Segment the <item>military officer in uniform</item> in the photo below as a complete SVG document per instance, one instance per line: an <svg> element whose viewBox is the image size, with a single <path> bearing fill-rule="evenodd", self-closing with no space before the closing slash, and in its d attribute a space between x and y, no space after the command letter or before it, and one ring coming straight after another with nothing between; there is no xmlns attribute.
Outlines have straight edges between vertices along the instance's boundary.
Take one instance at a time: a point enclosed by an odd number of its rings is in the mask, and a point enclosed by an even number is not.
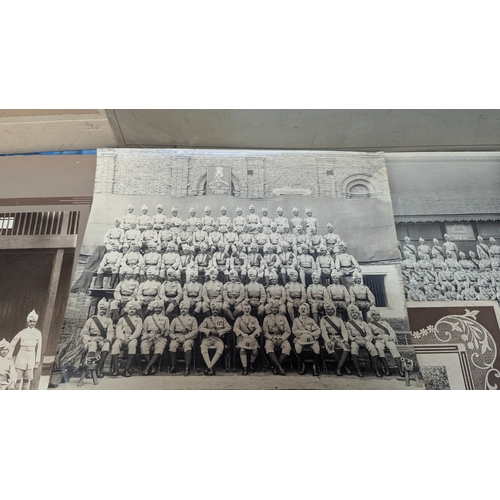
<svg viewBox="0 0 500 500"><path fill-rule="evenodd" d="M210 310L210 303L215 302L219 303L222 308L223 298L223 284L217 280L218 270L212 267L209 271L209 280L203 284L202 291L202 312L207 314Z"/></svg>
<svg viewBox="0 0 500 500"><path fill-rule="evenodd" d="M296 316L295 312L298 311L299 306L307 302L307 297L305 288L303 284L297 281L298 277L298 273L294 270L290 270L288 274L289 280L285 286L285 290L287 294L287 301L286 305L289 318L292 323Z"/></svg>
<svg viewBox="0 0 500 500"><path fill-rule="evenodd" d="M161 204L157 204L157 213L153 216L152 220L153 224L153 229L158 232L159 232L165 229L165 225L167 220L167 216L163 213L164 208Z"/></svg>
<svg viewBox="0 0 500 500"><path fill-rule="evenodd" d="M323 237L326 245L328 254L332 256L335 254L335 249L338 248L338 244L340 243L341 239L339 235L334 233L334 229L332 223L327 223L327 234Z"/></svg>
<svg viewBox="0 0 500 500"><path fill-rule="evenodd" d="M231 218L227 215L227 211L226 207L222 206L221 206L220 210L222 215L217 218L217 223L219 232L223 235L228 232L228 225L231 224Z"/></svg>
<svg viewBox="0 0 500 500"><path fill-rule="evenodd" d="M38 320L38 315L35 310L32 310L27 317L27 327L17 333L11 342L12 353L19 342L20 346L19 351L15 359L15 365L17 376L17 384L16 388L24 390L29 390L34 376L34 370L38 369L40 363L42 346L42 336L40 331L35 327Z"/></svg>
<svg viewBox="0 0 500 500"><path fill-rule="evenodd" d="M137 228L142 232L147 229L148 224L153 221L151 217L148 213L148 208L145 204L141 207L141 211L142 213L137 218Z"/></svg>
<svg viewBox="0 0 500 500"><path fill-rule="evenodd" d="M298 226L297 230L297 234L295 238L296 242L294 252L295 250L296 255L298 255L302 252L302 248L305 244L308 248L309 247L310 241L309 235L305 233L303 228Z"/></svg>
<svg viewBox="0 0 500 500"><path fill-rule="evenodd" d="M114 243L117 249L117 250L121 250L124 244L125 240L125 234L124 230L120 227L121 223L120 218L114 218L114 226L106 231L104 238L104 243L107 251L111 251L112 243Z"/></svg>
<svg viewBox="0 0 500 500"><path fill-rule="evenodd" d="M197 229L198 223L202 222L201 221L196 215L196 211L194 207L191 207L189 211L190 215L190 217L186 220L187 224L187 228L188 232L194 233Z"/></svg>
<svg viewBox="0 0 500 500"><path fill-rule="evenodd" d="M324 240L322 236L318 234L317 230L315 227L311 228L311 233L309 237L310 239L310 251L312 255L316 258L319 254L319 250L322 245L324 245Z"/></svg>
<svg viewBox="0 0 500 500"><path fill-rule="evenodd" d="M156 230L153 229L153 221L148 222L145 230L143 230L139 239L139 246L143 251L149 248L150 244L154 244L155 250L158 244L157 239L158 234Z"/></svg>
<svg viewBox="0 0 500 500"><path fill-rule="evenodd" d="M111 250L105 254L97 270L97 275L94 287L97 289L102 289L103 287L104 274L112 274L109 288L114 288L118 284L119 278L119 272L121 261L123 257L123 254L117 250L115 243L113 241Z"/></svg>
<svg viewBox="0 0 500 500"><path fill-rule="evenodd" d="M137 290L137 301L142 307L135 312L143 319L148 315L152 313L151 303L157 299L162 285L156 278L155 272L153 268L149 268L147 271L147 280L140 284Z"/></svg>
<svg viewBox="0 0 500 500"><path fill-rule="evenodd" d="M137 347L139 337L142 331L143 322L141 318L137 315L137 311L142 307L137 301L129 301L124 308L126 315L119 320L116 326L116 337L111 349L111 364L112 376L118 376L118 357L122 348L127 348L127 361L124 373L125 378L132 376L132 368L134 363Z"/></svg>
<svg viewBox="0 0 500 500"><path fill-rule="evenodd" d="M269 243L273 248L273 251L277 254L281 252L281 247L283 240L282 235L278 233L277 232L277 226L275 222L271 222L271 233L268 235Z"/></svg>
<svg viewBox="0 0 500 500"><path fill-rule="evenodd" d="M264 319L262 328L265 341L264 347L266 354L273 364L273 371L275 374L286 375L282 366L291 353L291 347L288 339L291 334L290 326L284 314L280 314L280 303L276 300L269 303L270 309L270 313ZM279 360L275 353L279 350Z"/></svg>
<svg viewBox="0 0 500 500"><path fill-rule="evenodd" d="M167 249L169 243L176 245L176 236L171 229L171 224L168 220L165 224L165 229L159 232L157 240L158 242L158 251L163 254Z"/></svg>
<svg viewBox="0 0 500 500"><path fill-rule="evenodd" d="M191 305L190 301L183 300L180 304L180 314L172 320L169 331L170 341L169 351L170 363L169 373L175 373L176 369L177 353L178 349L182 346L184 352L185 364L185 371L184 375L189 375L194 345L194 341L198 335L198 324L195 318L188 313Z"/></svg>
<svg viewBox="0 0 500 500"><path fill-rule="evenodd" d="M142 332L141 345L140 343L141 354L144 358L146 362L146 367L143 372L144 375L154 374L156 370L155 366L160 359L167 345L168 337L168 332L170 324L169 319L162 314L163 310L163 303L159 300L155 300L150 305L154 313L146 318L143 323ZM151 357L151 348L155 349Z"/></svg>
<svg viewBox="0 0 500 500"><path fill-rule="evenodd" d="M269 244L269 240L268 235L263 232L263 228L262 224L258 224L257 227L257 233L255 233L254 238L255 244L257 244L259 253L262 255L264 254L264 247Z"/></svg>
<svg viewBox="0 0 500 500"><path fill-rule="evenodd" d="M178 246L178 247L182 247L184 245L192 246L192 232L188 231L189 225L187 221L183 221L181 224L181 230L177 235L176 242Z"/></svg>
<svg viewBox="0 0 500 500"><path fill-rule="evenodd" d="M315 264L314 259L309 253L309 247L306 245L302 245L302 251L297 257L297 266L299 273L301 283L306 287L306 276L312 276L312 274L315 269Z"/></svg>
<svg viewBox="0 0 500 500"><path fill-rule="evenodd" d="M124 238L123 251L124 253L131 248L135 244L138 248L141 232L137 229L137 225L135 221L130 222L130 228L125 231Z"/></svg>
<svg viewBox="0 0 500 500"><path fill-rule="evenodd" d="M231 331L231 328L227 321L224 317L220 316L220 312L222 304L220 301L214 300L210 302L211 316L204 319L199 328L199 332L203 334L204 338L202 339L200 348L202 356L207 368L204 373L207 375L215 375L214 366L224 351L224 343L222 339L227 333ZM210 360L209 347L215 347L216 349L214 356Z"/></svg>
<svg viewBox="0 0 500 500"><path fill-rule="evenodd" d="M234 323L234 332L236 336L236 344L240 352L240 357L243 369L242 375L248 375L248 371L253 372L254 372L254 363L257 358L259 345L257 338L260 334L262 330L257 319L253 316L250 315L251 309L251 305L247 302L243 302L242 307L243 315L239 316ZM250 368L248 369L248 355L250 352Z"/></svg>
<svg viewBox="0 0 500 500"><path fill-rule="evenodd" d="M193 233L192 244L195 255L200 249L202 243L208 244L209 240L209 233L203 229L203 224L200 220L197 225L197 229ZM213 227L211 225L211 232L213 231Z"/></svg>
<svg viewBox="0 0 500 500"><path fill-rule="evenodd" d="M236 270L233 269L229 271L229 279L230 281L224 284L222 293L223 297L223 304L222 309L225 315L230 321L234 322L236 317L242 313L242 304L245 298L245 287L238 279L238 274Z"/></svg>
<svg viewBox="0 0 500 500"><path fill-rule="evenodd" d="M167 219L171 226L171 230L174 234L176 236L181 230L182 219L178 216L178 210L176 207L172 207L171 210L171 217Z"/></svg>
<svg viewBox="0 0 500 500"><path fill-rule="evenodd" d="M248 272L249 283L245 287L245 297L246 301L250 303L253 312L258 316L263 316L265 312L264 305L266 301L266 293L263 285L257 282L257 274L256 269L250 268Z"/></svg>
<svg viewBox="0 0 500 500"><path fill-rule="evenodd" d="M340 318L336 316L335 304L331 301L327 301L324 306L326 314L320 321L321 336L322 336L327 354L337 362L336 376L342 376L342 369L347 361L350 353L350 347L348 333L344 321ZM342 348L342 353L339 360L334 348ZM351 371L345 366L346 373L350 375Z"/></svg>
<svg viewBox="0 0 500 500"><path fill-rule="evenodd" d="M309 307L306 303L299 305L299 316L293 320L292 330L294 347L300 362L299 374L301 375L305 374L306 368L305 370L304 346L312 349L314 357L313 358L313 376L319 376L319 372L320 348L318 340L321 334L320 328L314 320L309 317Z"/></svg>
<svg viewBox="0 0 500 500"><path fill-rule="evenodd" d="M303 229L304 229L303 224L303 219L299 217L299 212L298 208L294 207L292 210L293 216L290 220L291 231L294 235L298 234L298 229L299 227Z"/></svg>
<svg viewBox="0 0 500 500"><path fill-rule="evenodd" d="M364 348L367 350L371 358L376 376L381 377L382 375L379 370L378 352L372 342L373 336L371 330L365 322L361 318L361 313L358 307L354 304L350 304L347 309L349 316L349 321L346 323L349 339L351 343L351 353L354 365L356 369L358 377L363 377L360 367L359 360L359 349Z"/></svg>
<svg viewBox="0 0 500 500"><path fill-rule="evenodd" d="M177 249L177 245L173 242L169 242L167 246L167 251L163 254L161 263L160 276L161 278L165 278L168 270L172 269L175 275L179 280L180 276L180 272L179 270L180 264L180 256Z"/></svg>
<svg viewBox="0 0 500 500"><path fill-rule="evenodd" d="M205 211L205 215L201 218L201 221L203 225L202 229L209 235L214 229L213 230L214 219L211 215L211 210L207 205L204 210Z"/></svg>
<svg viewBox="0 0 500 500"><path fill-rule="evenodd" d="M124 278L117 286L114 291L114 300L110 303L111 317L115 325L117 323L120 317L120 311L130 300L137 300L136 295L140 285L138 280L133 277L132 270L129 266L124 270Z"/></svg>
<svg viewBox="0 0 500 500"><path fill-rule="evenodd" d="M372 333L376 350L377 350L384 375L390 375L390 371L387 362L385 354L385 349L388 349L396 362L400 376L404 377L405 375L401 359L401 355L396 347L397 339L395 332L388 322L380 319L380 313L374 306L370 311L371 321L367 324Z"/></svg>
<svg viewBox="0 0 500 500"><path fill-rule="evenodd" d="M347 286L351 284L352 275L356 271L361 272L359 265L356 260L353 256L347 253L347 245L343 241L339 243L340 252L337 256L336 260L335 265L337 272L340 276L342 283Z"/></svg>
<svg viewBox="0 0 500 500"><path fill-rule="evenodd" d="M248 232L253 235L257 233L257 226L260 222L259 215L258 217L255 213L255 207L252 203L249 207L249 213L246 218L246 227L248 228Z"/></svg>
<svg viewBox="0 0 500 500"><path fill-rule="evenodd" d="M255 243L255 239L253 234L251 233L250 232L250 228L247 226L245 226L243 231L239 236L240 241L242 244L245 252L248 254L250 253L250 249L251 245ZM258 250L258 245L257 248Z"/></svg>
<svg viewBox="0 0 500 500"><path fill-rule="evenodd" d="M288 282L289 274L292 271L297 271L297 263L295 254L292 250L292 246L284 244L283 248L283 252L279 255L280 259L280 273L282 281L284 285Z"/></svg>
<svg viewBox="0 0 500 500"><path fill-rule="evenodd" d="M148 244L147 252L144 254L143 261L143 268L141 271L141 281L144 281L144 278L150 268L153 272L156 280L159 280L162 263L162 256L157 250L157 246L155 242L151 241Z"/></svg>
<svg viewBox="0 0 500 500"><path fill-rule="evenodd" d="M223 234L219 231L219 227L217 223L214 223L213 228L214 229L212 233L210 233L209 238L209 247L211 255L213 255L217 250L220 244L224 244L224 239Z"/></svg>
<svg viewBox="0 0 500 500"><path fill-rule="evenodd" d="M358 273L354 273L354 284L350 287L349 291L352 303L356 305L362 313L364 318L366 318L367 313L373 305L375 307L375 298L368 286L362 284L362 276Z"/></svg>
<svg viewBox="0 0 500 500"><path fill-rule="evenodd" d="M120 283L126 274L131 274L134 278L138 280L140 275L144 273L144 257L139 251L138 245L133 241L130 249L126 252L121 260L119 272Z"/></svg>
<svg viewBox="0 0 500 500"><path fill-rule="evenodd" d="M241 207L237 207L236 210L237 216L233 219L233 223L235 231L239 236L244 230L246 224L246 220L242 213L243 212Z"/></svg>
<svg viewBox="0 0 500 500"><path fill-rule="evenodd" d="M247 256L243 250L243 245L240 240L235 243L236 251L231 254L230 261L230 270L235 270L237 273L240 280L242 281L245 279L247 270L246 266L247 260Z"/></svg>
<svg viewBox="0 0 500 500"><path fill-rule="evenodd" d="M133 205L129 204L127 208L127 213L123 216L122 221L122 226L124 231L126 231L131 228L131 224L136 222L136 215L132 212L134 212L134 208Z"/></svg>
<svg viewBox="0 0 500 500"><path fill-rule="evenodd" d="M194 258L194 264L198 271L198 278L200 282L206 281L209 277L209 270L211 266L211 256L208 252L208 246L204 242L200 246L200 251Z"/></svg>
<svg viewBox="0 0 500 500"><path fill-rule="evenodd" d="M189 311L193 314L200 314L202 311L202 284L197 281L198 273L197 271L191 270L186 273L187 281L183 288L183 300L189 303Z"/></svg>
<svg viewBox="0 0 500 500"><path fill-rule="evenodd" d="M272 305L278 303L279 313L283 315L286 314L286 305L287 295L284 286L278 284L278 276L275 272L271 272L269 276L270 283L268 287L266 288L267 302L265 306L265 310L266 314L270 314Z"/></svg>
<svg viewBox="0 0 500 500"><path fill-rule="evenodd" d="M181 285L177 278L176 272L171 268L167 270L166 280L160 287L158 293L160 299L163 300L167 317L173 317L183 296L183 293Z"/></svg>
<svg viewBox="0 0 500 500"><path fill-rule="evenodd" d="M444 253L451 252L455 259L456 259L459 253L458 248L454 242L452 242L450 237L448 234L444 234L445 242L443 242L443 245Z"/></svg>
<svg viewBox="0 0 500 500"><path fill-rule="evenodd" d="M420 243L417 249L417 253L419 260L431 260L431 250L430 246L426 244L424 238L420 237L419 239L419 243Z"/></svg>
<svg viewBox="0 0 500 500"><path fill-rule="evenodd" d="M315 264L316 265L316 269L320 272L322 284L325 286L329 286L332 272L335 270L335 261L332 256L328 253L328 249L326 245L322 244L319 248L320 254L317 256Z"/></svg>
<svg viewBox="0 0 500 500"><path fill-rule="evenodd" d="M10 390L15 388L17 378L17 374L14 361L12 358L12 346L5 338L0 341L0 390Z"/></svg>
<svg viewBox="0 0 500 500"><path fill-rule="evenodd" d="M196 276L198 274L198 270L196 265L194 262L193 252L192 248L188 245L183 245L182 249L182 253L179 258L179 267L178 271L180 278L181 284L185 284L187 280L187 275L188 271L196 272Z"/></svg>
<svg viewBox="0 0 500 500"><path fill-rule="evenodd" d="M268 236L271 232L271 227L272 219L268 217L268 211L267 207L264 207L260 210L262 211L262 215L260 219L260 223L262 226L262 232Z"/></svg>
<svg viewBox="0 0 500 500"><path fill-rule="evenodd" d="M112 319L107 317L108 307L107 301L103 298L98 304L98 314L91 317L86 321L81 331L81 335L82 341L85 346L86 354L87 359L95 357L99 349L100 357L96 371L97 377L100 378L104 377L102 370L106 359L109 353L111 342L114 336L114 329Z"/></svg>
<svg viewBox="0 0 500 500"><path fill-rule="evenodd" d="M280 270L281 262L279 256L275 252L273 247L270 243L264 246L264 255L262 260L262 264L264 272L264 276L266 285L267 287L269 285L270 275L272 273L276 273Z"/></svg>
<svg viewBox="0 0 500 500"><path fill-rule="evenodd" d="M225 248L225 252L229 254L235 253L236 249L236 243L239 242L239 236L234 230L233 224L230 222L227 227L228 229L224 236Z"/></svg>
<svg viewBox="0 0 500 500"><path fill-rule="evenodd" d="M286 231L284 231L285 227L289 227L288 219L283 216L283 208L279 206L276 210L277 212L277 216L274 220L275 223L277 228L277 232L278 234L282 234Z"/></svg>
<svg viewBox="0 0 500 500"><path fill-rule="evenodd" d="M316 323L319 324L319 315L324 312L324 307L325 301L328 297L328 293L326 288L320 282L321 273L318 271L314 271L312 274L312 284L308 286L306 291L307 295L308 302L311 309L313 318Z"/></svg>
<svg viewBox="0 0 500 500"><path fill-rule="evenodd" d="M258 252L257 254L258 246L255 242L250 245L250 252L248 253L246 265L247 267L247 277L251 270L255 271L258 279L262 278L264 273L263 268L263 261L262 263L263 257Z"/></svg>
<svg viewBox="0 0 500 500"><path fill-rule="evenodd" d="M304 220L305 232L308 236L312 234L312 230L314 227L317 231L318 229L318 223L317 219L312 216L313 214L311 209L306 207L305 211L307 216Z"/></svg>
<svg viewBox="0 0 500 500"><path fill-rule="evenodd" d="M218 278L224 283L227 281L229 274L230 258L225 249L226 246L224 242L220 242L218 246L218 250L213 254L212 263L212 268L216 269L218 273Z"/></svg>

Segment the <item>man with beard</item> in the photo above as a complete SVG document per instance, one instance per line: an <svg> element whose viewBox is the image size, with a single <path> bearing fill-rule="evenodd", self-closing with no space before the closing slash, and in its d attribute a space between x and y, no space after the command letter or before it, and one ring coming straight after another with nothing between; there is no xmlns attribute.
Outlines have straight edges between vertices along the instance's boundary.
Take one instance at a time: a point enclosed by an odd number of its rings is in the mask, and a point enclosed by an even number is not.
<svg viewBox="0 0 500 500"><path fill-rule="evenodd" d="M110 303L111 317L115 325L121 316L120 313L124 307L129 301L137 299L136 295L140 285L137 279L133 278L132 269L128 266L124 272L124 278L117 286L114 291L114 300Z"/></svg>
<svg viewBox="0 0 500 500"><path fill-rule="evenodd" d="M375 306L375 297L367 285L362 284L362 276L358 273L354 273L354 284L351 286L349 291L352 303L356 305L363 314L363 318L366 319L367 312L373 306Z"/></svg>
<svg viewBox="0 0 500 500"><path fill-rule="evenodd" d="M163 308L163 303L159 300L150 303L151 308L154 312L154 314L146 318L143 324L141 344L140 345L141 353L146 362L146 367L143 372L145 376L155 373L155 366L160 359L167 345L168 337L168 332L170 324L169 319L162 314ZM151 348L155 349L151 357Z"/></svg>
<svg viewBox="0 0 500 500"><path fill-rule="evenodd" d="M295 318L295 314L298 309L300 305L306 303L307 299L306 291L304 285L298 282L298 274L295 270L291 270L288 275L290 281L285 285L285 289L287 296L287 301L286 306L289 318L292 323Z"/></svg>
<svg viewBox="0 0 500 500"><path fill-rule="evenodd" d="M187 282L183 288L183 300L189 304L189 311L193 314L200 314L202 310L202 284L197 280L198 272L191 270L186 273L187 278Z"/></svg>
<svg viewBox="0 0 500 500"><path fill-rule="evenodd" d="M183 296L182 286L176 278L176 272L172 269L167 269L167 280L160 286L158 293L159 298L164 301L165 313L170 319L175 316Z"/></svg>
<svg viewBox="0 0 500 500"><path fill-rule="evenodd" d="M229 279L230 281L224 284L222 293L223 297L223 304L222 309L226 317L233 322L238 315L242 313L242 304L245 298L245 287L241 282L237 280L238 274L234 269L229 272Z"/></svg>
<svg viewBox="0 0 500 500"><path fill-rule="evenodd" d="M223 298L223 284L217 280L218 270L212 267L209 272L209 280L203 284L202 291L202 312L207 314L210 310L210 303L215 302L219 303L222 308Z"/></svg>
<svg viewBox="0 0 500 500"><path fill-rule="evenodd" d="M340 276L334 269L331 274L332 284L327 287L327 291L329 299L335 306L335 310L340 314L345 321L347 318L347 307L351 302L351 298L349 292L345 286L340 283Z"/></svg>
<svg viewBox="0 0 500 500"><path fill-rule="evenodd" d="M304 375L306 370L305 366L304 347L310 348L313 352L313 376L319 376L319 372L320 348L318 340L321 333L320 329L314 320L309 317L309 307L306 303L299 306L299 317L295 318L293 322L292 329L294 347L300 362L299 374Z"/></svg>
<svg viewBox="0 0 500 500"><path fill-rule="evenodd" d="M155 278L154 270L150 267L147 272L147 280L140 284L137 293L137 301L142 307L136 311L143 320L147 315L152 313L152 309L150 305L158 296L161 289L161 283L157 280Z"/></svg>
<svg viewBox="0 0 500 500"><path fill-rule="evenodd" d="M307 287L307 296L309 305L311 309L313 318L316 323L319 324L319 314L324 313L324 308L325 300L327 300L328 294L327 289L319 282L321 274L319 271L314 271L312 274L312 284Z"/></svg>
<svg viewBox="0 0 500 500"><path fill-rule="evenodd" d="M267 302L265 306L265 310L266 314L271 314L271 309L273 304L278 304L279 313L283 315L286 313L286 306L285 306L287 297L285 289L283 286L278 284L278 275L274 272L269 274L270 285L266 288Z"/></svg>
<svg viewBox="0 0 500 500"><path fill-rule="evenodd" d="M291 354L291 347L288 339L291 334L290 326L285 316L279 312L281 307L277 300L270 302L270 313L264 319L262 328L265 341L264 347L266 354L273 364L273 371L275 374L286 375L282 365ZM279 360L276 354L279 350Z"/></svg>

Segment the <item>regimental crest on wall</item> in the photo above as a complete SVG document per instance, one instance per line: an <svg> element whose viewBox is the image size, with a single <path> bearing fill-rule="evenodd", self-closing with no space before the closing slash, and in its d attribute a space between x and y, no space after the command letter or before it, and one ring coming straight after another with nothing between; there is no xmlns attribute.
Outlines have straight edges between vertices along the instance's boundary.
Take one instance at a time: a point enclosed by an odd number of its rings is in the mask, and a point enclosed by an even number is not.
<svg viewBox="0 0 500 500"><path fill-rule="evenodd" d="M207 194L222 195L226 195L231 194L231 167L227 166L207 166Z"/></svg>
<svg viewBox="0 0 500 500"><path fill-rule="evenodd" d="M478 321L480 311L464 308L464 314L455 314L445 315L434 324L412 332L415 345L415 350L422 372L426 388L436 388L436 379L440 380L440 388L465 389L479 389L494 390L498 389L498 379L500 379L500 371L494 367L497 356L497 349L495 339L485 326ZM430 376L428 380L424 379L427 372Z"/></svg>

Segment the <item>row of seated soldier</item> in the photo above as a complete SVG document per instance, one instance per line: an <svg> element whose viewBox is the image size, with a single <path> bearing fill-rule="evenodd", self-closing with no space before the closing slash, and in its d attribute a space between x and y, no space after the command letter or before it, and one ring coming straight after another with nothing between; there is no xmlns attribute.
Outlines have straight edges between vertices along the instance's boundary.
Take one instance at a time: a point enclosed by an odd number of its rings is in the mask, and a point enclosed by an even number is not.
<svg viewBox="0 0 500 500"><path fill-rule="evenodd" d="M403 248L404 259L402 263L403 279L407 301L443 301L466 300L496 300L500 302L500 248L493 237L490 238L490 247L485 243L483 238L478 235L476 251L469 251L468 259L464 252L459 251L455 243L450 241L449 235L445 234L445 242L441 245L436 238L432 249L423 238L419 238L420 244L416 249L407 236Z"/></svg>
<svg viewBox="0 0 500 500"><path fill-rule="evenodd" d="M160 299L150 303L153 313L144 319L138 313L141 309L141 304L134 300L127 302L124 315L115 326L109 314L109 305L103 298L98 305L98 314L88 319L80 334L88 360L94 360L97 364L97 377L104 378L104 362L111 351L110 376L115 377L122 374L126 377L132 376L136 362L136 354L139 349L139 364L142 375L146 376L157 373L164 351L168 349L168 373L175 373L177 368L177 352L183 350L185 367L184 375L190 375L194 350L199 351L206 367L205 375L215 375L215 366L223 354L231 349L238 351L243 375L253 374L259 351L270 364L275 375L286 375L285 368L292 355L298 360L298 373L303 376L306 372L306 355L312 356L312 375L318 377L322 359L329 358L336 364L335 374L341 376L345 373L351 375L350 364L358 377L363 377L359 357L362 349L367 351L374 373L378 378L390 374L390 369L386 359L386 350L390 352L396 362L399 375L404 376L402 359L397 347L397 337L388 322L381 320L379 311L372 307L369 313L369 321L365 322L358 306L354 302L347 305L348 321L344 320L336 314L336 304L330 300L323 303L324 315L311 317L308 302L301 302L291 327L279 301L273 300L261 314L252 314L255 309L251 302L245 300L240 305L241 313L230 323L223 315L223 302L212 299L208 305L210 313L200 322L190 313L191 301L184 298L179 304L179 314L170 319L165 313L165 303ZM124 369L120 374L119 357L121 351L126 352Z"/></svg>

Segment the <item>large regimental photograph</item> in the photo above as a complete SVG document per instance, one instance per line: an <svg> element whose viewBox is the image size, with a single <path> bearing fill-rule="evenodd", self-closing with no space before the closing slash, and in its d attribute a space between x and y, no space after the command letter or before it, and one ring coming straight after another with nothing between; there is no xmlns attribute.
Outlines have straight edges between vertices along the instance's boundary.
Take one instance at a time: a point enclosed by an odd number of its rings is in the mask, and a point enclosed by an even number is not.
<svg viewBox="0 0 500 500"><path fill-rule="evenodd" d="M351 153L324 151L189 150L177 149L102 149L98 151L93 203L69 298L55 365L65 373L58 389L423 389L406 311L399 250L384 155L380 153Z"/></svg>

